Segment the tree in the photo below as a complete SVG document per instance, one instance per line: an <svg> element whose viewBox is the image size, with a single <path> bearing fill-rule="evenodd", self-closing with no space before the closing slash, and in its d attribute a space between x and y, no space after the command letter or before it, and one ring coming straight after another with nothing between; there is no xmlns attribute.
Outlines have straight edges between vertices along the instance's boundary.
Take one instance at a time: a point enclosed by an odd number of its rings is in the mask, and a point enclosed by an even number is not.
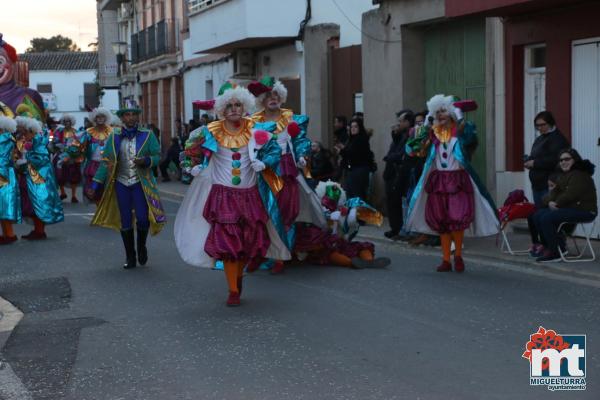
<svg viewBox="0 0 600 400"><path fill-rule="evenodd" d="M56 35L49 38L33 38L30 42L30 47L26 51L27 53L40 52L77 52L82 50L69 38L61 35Z"/></svg>

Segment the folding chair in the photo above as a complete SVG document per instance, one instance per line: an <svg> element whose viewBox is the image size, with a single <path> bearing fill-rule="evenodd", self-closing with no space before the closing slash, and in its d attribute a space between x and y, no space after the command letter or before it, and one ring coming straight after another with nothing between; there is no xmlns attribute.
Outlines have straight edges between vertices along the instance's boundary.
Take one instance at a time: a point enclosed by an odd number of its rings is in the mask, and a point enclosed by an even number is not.
<svg viewBox="0 0 600 400"><path fill-rule="evenodd" d="M594 221L586 223L572 223L564 222L559 225L557 232L565 234L567 238L570 238L576 251L576 255L570 256L567 257L567 251L563 252L559 245L559 251L562 261L567 262L586 262L595 260L595 254L590 239L591 234L595 227L597 219L594 219ZM584 247L580 250L575 237L574 233L570 234L565 233L563 229L564 225L579 225L584 235L585 241ZM586 258L582 258L586 252L587 248L591 254L591 257Z"/></svg>
<svg viewBox="0 0 600 400"><path fill-rule="evenodd" d="M500 246L500 250L504 253L507 253L511 255L525 255L529 253L529 249L524 249L514 250L511 245L508 238L506 232L511 222L519 220L517 219L507 221L501 225L500 233L502 237L502 241Z"/></svg>

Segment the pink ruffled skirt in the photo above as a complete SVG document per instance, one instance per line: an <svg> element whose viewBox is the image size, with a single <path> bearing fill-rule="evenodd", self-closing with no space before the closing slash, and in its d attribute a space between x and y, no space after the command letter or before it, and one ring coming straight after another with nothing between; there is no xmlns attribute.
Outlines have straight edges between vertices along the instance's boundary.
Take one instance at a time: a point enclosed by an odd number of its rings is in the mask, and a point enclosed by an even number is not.
<svg viewBox="0 0 600 400"><path fill-rule="evenodd" d="M431 229L439 233L447 233L455 231L461 231L467 229L474 220L474 192L471 180L469 175L465 170L447 171L441 171L435 170L430 175L427 181L424 189L428 194L425 213L425 218L427 223Z"/></svg>
<svg viewBox="0 0 600 400"><path fill-rule="evenodd" d="M268 217L256 186L251 188L241 189L228 187L221 185L213 185L203 211L203 216L211 226L204 248L205 252L213 258L223 260L247 260L252 258L265 256L270 245L270 240L266 226Z"/></svg>
<svg viewBox="0 0 600 400"><path fill-rule="evenodd" d="M299 188L297 180L298 170L291 153L283 155L280 162L280 168L281 176L284 182L283 188L276 196L277 203L282 217L282 221L286 229L289 229L295 221L300 211L299 196Z"/></svg>

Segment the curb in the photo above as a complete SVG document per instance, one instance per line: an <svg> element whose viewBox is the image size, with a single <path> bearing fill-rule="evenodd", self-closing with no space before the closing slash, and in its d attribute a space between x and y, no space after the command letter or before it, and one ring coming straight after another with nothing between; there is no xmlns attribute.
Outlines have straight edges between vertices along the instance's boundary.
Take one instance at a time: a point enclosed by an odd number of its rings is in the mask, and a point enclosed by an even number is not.
<svg viewBox="0 0 600 400"><path fill-rule="evenodd" d="M574 268L566 267L564 263L560 262L554 263L539 263L523 261L526 259L516 256L512 259L491 256L487 253L475 250L469 250L468 247L463 250L464 258L469 261L485 263L504 268L520 272L535 274L551 274L563 278L567 278L584 283L590 284L590 280L594 280L594 286L600 287L600 272L597 273L585 271L580 271ZM418 247L413 247L403 242L398 242L392 241L371 235L363 235L359 234L356 238L368 240L383 246L388 251L405 254L436 256L440 256L440 251L438 248Z"/></svg>
<svg viewBox="0 0 600 400"><path fill-rule="evenodd" d="M2 350L6 342L14 329L23 317L23 313L4 298L0 297L0 351Z"/></svg>

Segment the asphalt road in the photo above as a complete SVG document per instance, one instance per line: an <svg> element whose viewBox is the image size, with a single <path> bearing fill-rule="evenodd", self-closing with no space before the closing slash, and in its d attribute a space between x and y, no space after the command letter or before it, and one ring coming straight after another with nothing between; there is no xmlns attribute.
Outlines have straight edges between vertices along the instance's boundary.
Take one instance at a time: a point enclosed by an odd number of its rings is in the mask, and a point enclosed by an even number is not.
<svg viewBox="0 0 600 400"><path fill-rule="evenodd" d="M150 261L147 267L127 271L120 268L124 257L118 233L89 226L91 206L66 204L67 222L48 228L49 240L33 243L22 241L0 249L0 294L26 314L2 349L3 370L11 369L24 390L17 396L0 372L0 398L93 400L142 399L263 399L387 399L600 399L600 359L597 353L600 330L598 303L600 288L484 265L467 264L467 272L461 275L435 273L438 258L381 251L394 261L387 270L348 270L340 267L292 266L280 277L258 272L246 278L241 308L225 308L227 289L222 272L192 268L181 261L173 243L172 226L178 202L165 200L170 223L160 235L149 240ZM546 388L529 386L529 363L521 357L526 343L539 326L569 334L587 334L587 391L551 393ZM20 226L18 233L27 233L28 227Z"/></svg>

